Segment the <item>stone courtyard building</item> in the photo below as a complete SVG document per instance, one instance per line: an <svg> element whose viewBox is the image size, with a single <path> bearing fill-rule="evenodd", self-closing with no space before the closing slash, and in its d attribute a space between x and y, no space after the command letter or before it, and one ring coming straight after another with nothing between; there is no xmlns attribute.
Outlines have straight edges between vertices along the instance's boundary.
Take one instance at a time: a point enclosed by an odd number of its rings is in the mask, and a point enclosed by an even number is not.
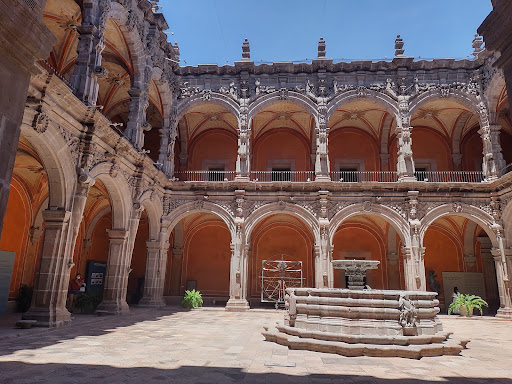
<svg viewBox="0 0 512 384"><path fill-rule="evenodd" d="M380 268L368 272L367 285L383 289L431 290L439 283L441 307L450 302L453 286L443 286L442 273L479 272L490 313L511 320L512 224L512 127L507 89L512 86L512 64L504 53L509 45L499 43L499 17L511 11L511 6L499 1L481 29L488 48L478 36L473 42L473 58L421 60L406 56L402 39L397 36L393 60L336 62L326 57L326 42L319 40L317 58L310 63L278 63L257 65L251 60L249 41L243 43L241 60L231 65L179 66L179 50L162 31L169 29L154 0L0 0L0 250L16 252L9 298L14 299L21 284L34 286L32 306L23 316L45 326L60 326L71 321L65 306L69 281L78 271L84 275L89 261L107 263L101 310L117 314L129 312L128 302L157 307L174 302L189 288L198 288L209 302L225 303L227 310L243 310L260 303L262 262L279 257L301 262L305 287L345 287L344 277L333 271L331 260L356 259L380 260Z"/></svg>

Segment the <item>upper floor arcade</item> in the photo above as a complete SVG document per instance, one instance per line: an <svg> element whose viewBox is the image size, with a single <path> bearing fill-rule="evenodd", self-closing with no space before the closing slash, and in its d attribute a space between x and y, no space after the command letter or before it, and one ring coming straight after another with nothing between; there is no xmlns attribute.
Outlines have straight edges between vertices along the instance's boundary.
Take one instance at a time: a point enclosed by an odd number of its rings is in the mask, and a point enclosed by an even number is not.
<svg viewBox="0 0 512 384"><path fill-rule="evenodd" d="M125 137L140 155L149 157L157 170L162 170L171 184L212 183L209 188L225 188L224 183L248 182L270 184L324 182L337 184L414 182L437 183L481 183L495 180L508 171L507 164L512 164L512 128L505 82L501 72L493 68L495 57L486 51L478 52L473 60L415 60L398 52L391 61L360 61L335 63L321 55L322 40L319 45L319 58L309 63L280 63L256 65L250 59L248 42L244 43L244 57L233 66L201 65L197 67L177 67L179 49L166 41L164 19L149 2L85 2L47 0L42 19L58 40L48 58L38 64L68 87L78 102L104 116L115 133Z"/></svg>

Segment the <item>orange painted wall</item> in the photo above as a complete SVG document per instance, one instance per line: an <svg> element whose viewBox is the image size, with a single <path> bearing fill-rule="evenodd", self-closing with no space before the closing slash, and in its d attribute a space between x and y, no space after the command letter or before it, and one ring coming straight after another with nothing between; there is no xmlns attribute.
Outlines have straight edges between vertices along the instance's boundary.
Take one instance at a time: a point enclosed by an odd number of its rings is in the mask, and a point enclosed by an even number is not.
<svg viewBox="0 0 512 384"><path fill-rule="evenodd" d="M482 168L483 154L482 156L483 147L482 140L476 129L469 133L463 138L461 146L461 152L463 155L463 169L468 171L472 171L481 170Z"/></svg>
<svg viewBox="0 0 512 384"><path fill-rule="evenodd" d="M109 237L106 229L111 229L112 222L110 212L98 220L93 231L91 247L89 255L86 259L91 260L107 262L108 258L109 246Z"/></svg>
<svg viewBox="0 0 512 384"><path fill-rule="evenodd" d="M314 274L313 243L311 231L304 226L285 221L281 221L277 220L268 224L264 222L260 223L258 227L254 229L251 241L252 247L251 257L249 261L250 265L249 278L249 295L252 297L260 297L261 293L261 284L262 260L276 259L276 256L283 254L285 260L302 261L302 266L304 282L304 287L314 287Z"/></svg>
<svg viewBox="0 0 512 384"><path fill-rule="evenodd" d="M31 209L29 201L20 184L13 180L9 196L2 235L0 242L0 250L15 252L15 261L11 280L11 284L9 298L15 298L19 288L22 276L29 229L31 220Z"/></svg>
<svg viewBox="0 0 512 384"><path fill-rule="evenodd" d="M357 223L344 223L338 229L334 237L333 242L334 247L332 256L335 261L343 258L340 252L369 252L371 255L370 260L378 260L381 262L377 270L369 270L367 273L367 284L374 289L387 289L386 272L385 245L382 238L380 238L376 232L367 226ZM339 270L334 270L334 288L345 288L345 281L342 281L342 272Z"/></svg>
<svg viewBox="0 0 512 384"><path fill-rule="evenodd" d="M414 159L436 159L437 171L448 171L453 169L451 155L451 151L448 143L443 139L441 135L437 133L432 129L428 129L420 127L414 127L412 135L412 147Z"/></svg>
<svg viewBox="0 0 512 384"><path fill-rule="evenodd" d="M366 171L374 171L379 170L380 166L379 149L375 139L367 133L360 130L349 128L342 128L332 131L329 135L329 158L331 171L339 171L339 169L335 169L336 160L341 159L359 159L364 160L364 166Z"/></svg>
<svg viewBox="0 0 512 384"><path fill-rule="evenodd" d="M127 294L129 295L136 293L138 280L145 277L147 258L147 242L149 238L149 225L147 216L144 211L140 219L134 245L130 268L133 270L129 273Z"/></svg>
<svg viewBox="0 0 512 384"><path fill-rule="evenodd" d="M197 280L197 288L203 295L224 296L229 296L229 280L231 252L230 246L231 238L230 232L223 222L210 221L199 224L188 231L184 236L184 263L182 277L182 286L186 287L186 280Z"/></svg>
<svg viewBox="0 0 512 384"><path fill-rule="evenodd" d="M437 298L444 304L444 299L442 279L442 272L459 272L463 271L462 252L462 245L457 239L452 236L447 235L445 231L432 225L427 229L424 239L423 244L425 248L425 273L428 275L429 270L434 270L438 276L437 279L441 286L441 293Z"/></svg>
<svg viewBox="0 0 512 384"><path fill-rule="evenodd" d="M259 171L268 171L268 160L287 159L295 160L295 170L300 171L307 171L312 170L311 151L307 142L306 138L299 133L289 129L273 129L265 133L255 139L253 149L252 170Z"/></svg>
<svg viewBox="0 0 512 384"><path fill-rule="evenodd" d="M189 164L188 169L192 171L197 170L204 170L203 165L203 161L227 160L225 171L235 171L236 167L236 161L238 148L237 139L233 133L218 129L216 130L212 130L198 136L191 144L189 151Z"/></svg>

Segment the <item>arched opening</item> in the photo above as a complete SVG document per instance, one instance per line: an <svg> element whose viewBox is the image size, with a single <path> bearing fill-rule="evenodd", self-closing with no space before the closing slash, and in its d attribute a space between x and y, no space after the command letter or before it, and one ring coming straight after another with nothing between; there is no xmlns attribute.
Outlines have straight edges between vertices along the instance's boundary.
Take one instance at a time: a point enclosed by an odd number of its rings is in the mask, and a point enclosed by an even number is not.
<svg viewBox="0 0 512 384"><path fill-rule="evenodd" d="M497 107L496 112L498 123L501 127L500 135L500 139L502 150L502 152L506 165L512 164L512 121L510 115L510 109L508 96L506 86L504 86L498 99ZM507 172L511 168L507 167Z"/></svg>
<svg viewBox="0 0 512 384"><path fill-rule="evenodd" d="M465 105L454 99L438 97L425 103L415 110L411 118L411 124L414 128L412 137L413 145L413 152L416 170L421 175L418 177L426 177L424 172L430 172L460 170L464 171L475 170L465 168L467 164L462 161L462 154L469 150L472 154L476 153L476 149L461 146L463 137L470 131L479 127L479 117ZM476 170L481 170L482 153L480 149L480 168ZM473 146L478 143L470 142Z"/></svg>
<svg viewBox="0 0 512 384"><path fill-rule="evenodd" d="M231 255L231 233L225 222L218 215L197 212L188 214L177 223L171 233L165 284L164 293L167 302L177 303L187 290L197 289L201 292L205 305L217 304L225 305L229 298L230 267Z"/></svg>
<svg viewBox="0 0 512 384"><path fill-rule="evenodd" d="M343 221L337 229L333 237L332 260L376 260L380 262L378 269L368 270L366 276L366 284L373 289L400 289L404 287L404 281L401 250L402 243L400 237L396 231L385 219L378 215L358 214ZM334 269L334 288L346 288L346 277L344 271Z"/></svg>
<svg viewBox="0 0 512 384"><path fill-rule="evenodd" d="M48 176L41 160L33 147L22 134L19 141L12 177L2 236L0 242L0 250L12 252L15 254L9 294L9 300L14 300L21 285L34 286L38 268L44 225L42 217L42 211L48 208L48 197L49 193Z"/></svg>
<svg viewBox="0 0 512 384"><path fill-rule="evenodd" d="M476 127L467 132L463 137L461 146L462 150L462 166L464 170L471 171L482 171L482 159L483 145L482 140L478 131L478 127Z"/></svg>
<svg viewBox="0 0 512 384"><path fill-rule="evenodd" d="M312 172L314 165L312 139L313 129L315 122L314 117L302 107L289 102L280 102L270 105L259 111L252 120L253 147L252 164L253 176L260 181L301 181L312 180L314 176Z"/></svg>
<svg viewBox="0 0 512 384"><path fill-rule="evenodd" d="M179 121L178 128L178 137L175 144L176 165L176 176L180 179L194 181L217 181L232 180L235 175L238 145L237 144L237 131L238 123L234 114L223 105L211 103L205 103L190 108Z"/></svg>
<svg viewBox="0 0 512 384"><path fill-rule="evenodd" d="M295 269L300 269L302 273L288 273L287 278L293 279L294 284L301 284L299 280L302 276L302 287L314 287L314 264L313 251L314 239L310 228L300 219L292 215L281 213L266 216L255 225L250 235L250 248L248 258L249 267L248 296L252 306L259 305L261 301L272 301L268 294L272 291L268 287L274 287L277 283L270 273L262 279L262 274L264 261L291 261L290 265Z"/></svg>
<svg viewBox="0 0 512 384"><path fill-rule="evenodd" d="M455 214L450 214L437 219L426 230L423 242L425 249L425 267L427 282L427 289L432 291L438 290L441 310L446 311L453 298L454 287L458 288L460 293L479 295L490 304L484 313L495 315L499 305L499 298L495 264L491 251L493 246L489 237L481 226L468 218Z"/></svg>

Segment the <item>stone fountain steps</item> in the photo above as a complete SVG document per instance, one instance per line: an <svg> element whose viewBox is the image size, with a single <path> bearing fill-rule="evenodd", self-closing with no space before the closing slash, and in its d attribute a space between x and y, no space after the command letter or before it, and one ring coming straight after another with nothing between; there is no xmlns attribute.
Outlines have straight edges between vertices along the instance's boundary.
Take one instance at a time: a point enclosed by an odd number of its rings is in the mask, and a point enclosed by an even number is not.
<svg viewBox="0 0 512 384"><path fill-rule="evenodd" d="M263 334L266 340L285 346L291 349L302 350L308 350L318 352L333 353L349 357L358 357L362 356L379 357L396 357L416 359L429 356L455 355L459 355L461 350L465 348L466 341L461 342L456 340L447 340L448 334L437 335L429 340L436 341L444 338L443 342L420 344L410 343L421 341L420 337L410 340L408 345L366 343L366 341L356 342L351 343L343 341L324 340L311 337L301 337L283 332L288 330L281 327L282 331L278 329L266 330ZM364 336L370 341L383 341L373 337ZM309 331L299 330L300 332L309 332L309 336L317 336Z"/></svg>
<svg viewBox="0 0 512 384"><path fill-rule="evenodd" d="M350 306L334 305L325 303L320 305L302 303L297 299L297 313L306 313L313 316L329 316L351 318L360 318L362 317L370 319L387 320L397 320L400 315L400 311L397 307L398 304L390 302L388 307L366 307L362 304L355 304ZM417 307L417 319L429 319L436 315L440 310L437 308L425 308Z"/></svg>
<svg viewBox="0 0 512 384"><path fill-rule="evenodd" d="M353 344L362 343L366 344L387 345L418 345L425 344L442 343L446 341L452 333L450 332L440 332L434 335L411 336L393 335L388 336L384 335L369 335L353 334L355 335L334 332L314 331L278 324L275 328L280 332L285 333L293 336L297 336L303 338L309 338L328 341L338 341Z"/></svg>

